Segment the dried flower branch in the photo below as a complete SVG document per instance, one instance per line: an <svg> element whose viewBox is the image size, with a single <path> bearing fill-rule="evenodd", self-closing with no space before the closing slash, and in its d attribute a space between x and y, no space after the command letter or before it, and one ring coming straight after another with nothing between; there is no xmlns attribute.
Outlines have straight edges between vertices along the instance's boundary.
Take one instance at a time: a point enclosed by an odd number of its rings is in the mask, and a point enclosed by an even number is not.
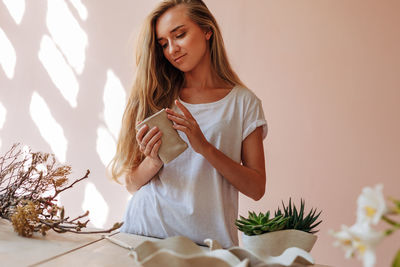
<svg viewBox="0 0 400 267"><path fill-rule="evenodd" d="M21 149L19 144L15 144L0 159L0 217L4 218L11 221L16 232L20 235L28 237L32 236L34 232L39 232L44 235L51 229L59 233L70 232L82 234L95 233L109 233L121 227L122 223L115 223L110 229L95 231L81 231L86 227L89 220L82 222L79 220L89 216L89 211L73 219L65 215L64 207L58 206L56 197L62 192L73 187L77 183L89 177L90 172L88 169L84 176L68 185L68 177L71 173L71 167L66 165L58 165L56 160L53 154L38 152L32 152L26 147Z"/></svg>

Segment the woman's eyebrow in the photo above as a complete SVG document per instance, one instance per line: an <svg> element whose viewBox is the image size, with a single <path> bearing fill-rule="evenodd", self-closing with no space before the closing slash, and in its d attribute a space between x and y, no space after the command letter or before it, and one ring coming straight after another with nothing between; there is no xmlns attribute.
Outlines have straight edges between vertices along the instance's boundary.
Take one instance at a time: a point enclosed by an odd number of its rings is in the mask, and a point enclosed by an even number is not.
<svg viewBox="0 0 400 267"><path fill-rule="evenodd" d="M184 25L180 25L176 27L169 32L172 33L176 31L182 27L186 26ZM159 41L163 39L162 37L161 37L156 40Z"/></svg>

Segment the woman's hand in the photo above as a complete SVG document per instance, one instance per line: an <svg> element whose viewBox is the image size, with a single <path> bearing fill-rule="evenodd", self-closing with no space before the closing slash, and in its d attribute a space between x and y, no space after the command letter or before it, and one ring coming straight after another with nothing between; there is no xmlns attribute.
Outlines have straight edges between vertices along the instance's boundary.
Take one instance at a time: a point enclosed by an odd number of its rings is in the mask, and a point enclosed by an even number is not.
<svg viewBox="0 0 400 267"><path fill-rule="evenodd" d="M166 109L167 114L169 119L174 122L173 127L177 130L181 131L185 133L188 139L193 150L198 153L202 154L204 151L210 144L206 139L203 134L197 122L193 117L187 108L181 103L177 100L175 100L175 103L180 110L182 111L183 115L177 113L170 109Z"/></svg>
<svg viewBox="0 0 400 267"><path fill-rule="evenodd" d="M161 139L162 133L157 127L153 127L150 131L148 125L143 125L138 131L136 135L136 139L138 143L140 151L153 162L154 165L160 167L164 164L163 163L159 157L158 154L159 149L161 145Z"/></svg>
<svg viewBox="0 0 400 267"><path fill-rule="evenodd" d="M147 125L143 125L138 131L136 135L136 140L139 146L139 149L146 157L140 164L127 173L125 177L126 185L127 190L133 194L135 192L150 181L156 175L163 165L163 163L159 157L158 153L161 143L161 139L162 133L156 126L149 130L149 128Z"/></svg>

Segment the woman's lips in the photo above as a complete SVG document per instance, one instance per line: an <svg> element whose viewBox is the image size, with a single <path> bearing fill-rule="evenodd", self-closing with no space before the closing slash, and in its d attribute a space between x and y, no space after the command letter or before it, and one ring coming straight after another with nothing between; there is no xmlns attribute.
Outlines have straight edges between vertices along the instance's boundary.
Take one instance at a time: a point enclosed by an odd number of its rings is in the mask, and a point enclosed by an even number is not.
<svg viewBox="0 0 400 267"><path fill-rule="evenodd" d="M182 58L187 54L183 55L179 57L178 57L175 59L173 60L178 63L183 60L182 59Z"/></svg>

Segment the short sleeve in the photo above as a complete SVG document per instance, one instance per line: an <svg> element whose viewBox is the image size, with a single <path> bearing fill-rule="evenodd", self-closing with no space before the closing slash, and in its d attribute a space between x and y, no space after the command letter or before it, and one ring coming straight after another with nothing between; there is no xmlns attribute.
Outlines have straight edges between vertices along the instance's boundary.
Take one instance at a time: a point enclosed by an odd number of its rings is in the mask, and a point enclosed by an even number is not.
<svg viewBox="0 0 400 267"><path fill-rule="evenodd" d="M246 98L244 107L243 128L242 141L249 135L257 128L261 126L263 130L263 139L265 139L267 135L268 131L267 123L265 118L261 100L256 97L253 93L249 93L251 94Z"/></svg>

